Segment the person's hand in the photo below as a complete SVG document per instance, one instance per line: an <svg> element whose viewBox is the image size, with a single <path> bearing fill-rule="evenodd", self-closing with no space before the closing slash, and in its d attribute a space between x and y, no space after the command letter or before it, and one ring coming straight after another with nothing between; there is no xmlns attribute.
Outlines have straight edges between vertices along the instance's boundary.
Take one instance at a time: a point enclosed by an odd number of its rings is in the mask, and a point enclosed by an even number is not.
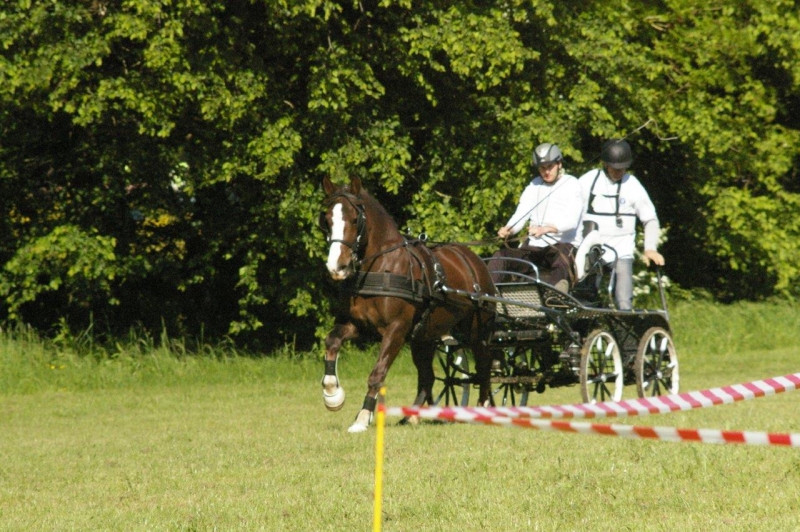
<svg viewBox="0 0 800 532"><path fill-rule="evenodd" d="M508 237L511 233L511 229L507 226L506 226L499 229L497 235L498 233L498 236L504 239Z"/></svg>
<svg viewBox="0 0 800 532"><path fill-rule="evenodd" d="M545 234L552 232L556 232L555 228L548 226L530 226L528 230L529 235L535 238L541 238Z"/></svg>
<svg viewBox="0 0 800 532"><path fill-rule="evenodd" d="M644 262L649 267L651 262L659 266L663 266L665 263L664 257L660 253L655 250L644 250Z"/></svg>

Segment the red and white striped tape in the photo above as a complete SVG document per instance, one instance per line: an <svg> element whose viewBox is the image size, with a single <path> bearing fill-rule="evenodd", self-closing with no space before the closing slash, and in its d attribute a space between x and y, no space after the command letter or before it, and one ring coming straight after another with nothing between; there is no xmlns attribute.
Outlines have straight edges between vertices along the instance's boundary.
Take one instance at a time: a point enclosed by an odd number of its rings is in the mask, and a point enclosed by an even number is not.
<svg viewBox="0 0 800 532"><path fill-rule="evenodd" d="M671 442L697 442L719 444L733 444L800 447L800 434L704 429L686 429L667 427L656 427L590 423L586 422L544 419L516 418L501 416L478 416L473 418L453 419L457 421L473 424L486 424L542 430L611 436L616 436L631 439L652 439Z"/></svg>
<svg viewBox="0 0 800 532"><path fill-rule="evenodd" d="M387 415L402 416L417 416L424 419L434 419L460 421L465 421L473 417L496 417L546 419L593 418L639 416L705 408L768 396L795 390L800 388L800 372L788 375L762 380L693 392L628 400L593 403L523 407L393 407L386 409Z"/></svg>
<svg viewBox="0 0 800 532"><path fill-rule="evenodd" d="M417 416L424 419L434 419L476 424L486 424L542 430L613 436L635 439L652 439L674 442L697 442L723 444L766 445L800 447L800 434L702 429L686 429L667 427L654 427L563 421L568 418L587 418L620 417L655 414L704 408L767 396L795 390L800 387L800 372L779 377L700 391L614 402L528 407L386 407L386 415L403 416Z"/></svg>

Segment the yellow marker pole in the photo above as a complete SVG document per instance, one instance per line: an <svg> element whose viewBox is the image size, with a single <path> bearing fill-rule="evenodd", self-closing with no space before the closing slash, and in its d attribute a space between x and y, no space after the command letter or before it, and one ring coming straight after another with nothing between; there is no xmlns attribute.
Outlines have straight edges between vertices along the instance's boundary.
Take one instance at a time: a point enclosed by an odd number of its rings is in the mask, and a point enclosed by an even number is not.
<svg viewBox="0 0 800 532"><path fill-rule="evenodd" d="M384 437L385 413L385 404L386 386L380 388L378 396L376 423L376 463L375 474L374 507L373 532L380 532L382 523L382 487L383 465Z"/></svg>

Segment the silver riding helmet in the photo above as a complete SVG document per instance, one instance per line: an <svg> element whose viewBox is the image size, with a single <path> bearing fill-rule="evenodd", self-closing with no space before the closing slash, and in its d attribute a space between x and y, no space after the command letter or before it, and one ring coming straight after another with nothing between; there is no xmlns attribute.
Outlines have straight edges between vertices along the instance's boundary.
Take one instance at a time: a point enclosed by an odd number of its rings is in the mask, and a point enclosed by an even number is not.
<svg viewBox="0 0 800 532"><path fill-rule="evenodd" d="M542 143L535 148L533 154L533 165L538 168L542 164L556 163L562 161L563 157L559 148L556 144L548 143Z"/></svg>

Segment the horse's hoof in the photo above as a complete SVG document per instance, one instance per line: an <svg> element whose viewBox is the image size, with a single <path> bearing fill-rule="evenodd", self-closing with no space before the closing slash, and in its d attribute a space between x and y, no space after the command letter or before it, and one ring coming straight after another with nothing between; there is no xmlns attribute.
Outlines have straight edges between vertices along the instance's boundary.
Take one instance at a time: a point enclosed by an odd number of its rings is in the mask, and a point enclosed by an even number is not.
<svg viewBox="0 0 800 532"><path fill-rule="evenodd" d="M366 409L361 409L359 413L356 417L355 421L348 430L349 433L358 433L366 431L368 429L372 416L372 412Z"/></svg>
<svg viewBox="0 0 800 532"><path fill-rule="evenodd" d="M348 428L348 433L359 433L364 432L368 430L368 427L356 422Z"/></svg>
<svg viewBox="0 0 800 532"><path fill-rule="evenodd" d="M419 416L406 416L401 419L399 423L401 425L408 425L415 426L419 425L420 421L420 420Z"/></svg>
<svg viewBox="0 0 800 532"><path fill-rule="evenodd" d="M339 411L343 406L345 402L345 394L344 389L340 387L336 388L332 394L330 394L323 390L323 398L326 408L330 411Z"/></svg>
<svg viewBox="0 0 800 532"><path fill-rule="evenodd" d="M340 386L338 378L334 375L325 375L322 380L323 394L323 398L326 408L330 411L338 411L343 407L345 400L345 393L343 387Z"/></svg>

